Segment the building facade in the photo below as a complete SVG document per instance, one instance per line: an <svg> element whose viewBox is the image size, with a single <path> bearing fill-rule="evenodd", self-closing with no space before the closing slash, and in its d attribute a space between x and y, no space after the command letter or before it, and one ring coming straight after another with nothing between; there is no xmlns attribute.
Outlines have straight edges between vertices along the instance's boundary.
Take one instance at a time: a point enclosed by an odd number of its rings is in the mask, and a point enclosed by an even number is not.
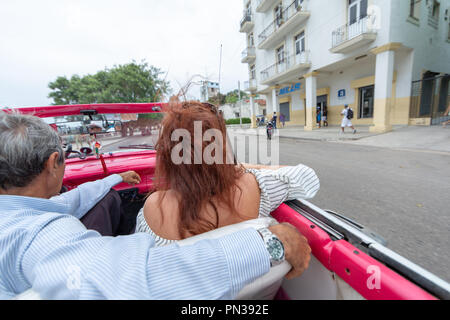
<svg viewBox="0 0 450 320"><path fill-rule="evenodd" d="M284 113L287 125L303 125L306 131L316 129L316 111L326 108L328 112L328 122L332 125L339 125L342 119L341 112L347 103L355 112L354 125L370 125L373 132L389 132L393 125L428 125L436 122L437 118L444 120L442 114L449 102L450 56L450 0L250 0L244 0L244 15L239 29L247 38L247 47L242 54L242 62L249 65L249 80L245 88L253 95L265 96L268 114ZM256 115L256 109L251 114Z"/></svg>
<svg viewBox="0 0 450 320"><path fill-rule="evenodd" d="M219 108L223 113L225 120L236 119L241 117L244 118L250 118L253 116L257 117L261 117L267 115L265 110L266 104L265 100L257 99L253 100L253 107L254 113L252 116L252 107L250 103L250 99L243 99L242 101L234 104L225 104L219 107Z"/></svg>
<svg viewBox="0 0 450 320"><path fill-rule="evenodd" d="M201 102L207 102L210 98L215 97L219 94L220 86L219 88L219 83L215 82L207 81L202 81L202 83L200 89L201 98Z"/></svg>

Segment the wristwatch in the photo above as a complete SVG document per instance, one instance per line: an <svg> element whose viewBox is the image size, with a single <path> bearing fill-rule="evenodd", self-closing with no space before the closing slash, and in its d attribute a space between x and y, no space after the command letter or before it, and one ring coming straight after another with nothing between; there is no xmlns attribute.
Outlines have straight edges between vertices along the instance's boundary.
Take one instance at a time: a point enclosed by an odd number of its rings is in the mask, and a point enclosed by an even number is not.
<svg viewBox="0 0 450 320"><path fill-rule="evenodd" d="M265 243L267 251L268 251L271 258L271 267L278 265L285 261L285 252L283 244L268 228L257 229L258 233L259 232Z"/></svg>

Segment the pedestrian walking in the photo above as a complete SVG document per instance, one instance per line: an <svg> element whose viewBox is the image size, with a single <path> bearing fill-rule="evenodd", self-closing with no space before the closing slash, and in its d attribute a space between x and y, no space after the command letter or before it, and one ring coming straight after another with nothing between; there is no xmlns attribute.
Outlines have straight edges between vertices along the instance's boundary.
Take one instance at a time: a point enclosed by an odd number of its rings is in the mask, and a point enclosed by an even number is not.
<svg viewBox="0 0 450 320"><path fill-rule="evenodd" d="M285 126L285 119L286 121L285 116L282 112L280 115L280 122L281 122L284 129Z"/></svg>
<svg viewBox="0 0 450 320"><path fill-rule="evenodd" d="M341 125L342 133L345 133L345 127L351 127L353 131L353 134L356 134L356 130L353 125L351 120L353 119L354 115L353 109L351 108L347 105L345 105L345 109L341 112L341 115L343 115L343 117Z"/></svg>
<svg viewBox="0 0 450 320"><path fill-rule="evenodd" d="M445 111L443 115L444 115L444 117L450 116L450 102L446 111ZM449 120L445 122L443 122L442 126L445 127L446 127L447 124L450 124L450 120Z"/></svg>
<svg viewBox="0 0 450 320"><path fill-rule="evenodd" d="M320 108L317 108L316 113L316 122L318 127L321 128L321 113Z"/></svg>
<svg viewBox="0 0 450 320"><path fill-rule="evenodd" d="M327 106L325 106L323 107L322 118L323 121L324 127L328 127L327 112Z"/></svg>
<svg viewBox="0 0 450 320"><path fill-rule="evenodd" d="M272 118L272 123L275 131L277 128L277 114L275 111Z"/></svg>

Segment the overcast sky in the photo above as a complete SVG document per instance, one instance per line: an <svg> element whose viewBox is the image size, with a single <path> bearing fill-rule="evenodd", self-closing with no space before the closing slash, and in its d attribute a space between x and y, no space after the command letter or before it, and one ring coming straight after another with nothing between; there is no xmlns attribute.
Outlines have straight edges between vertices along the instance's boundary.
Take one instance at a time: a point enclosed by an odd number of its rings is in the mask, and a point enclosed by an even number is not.
<svg viewBox="0 0 450 320"><path fill-rule="evenodd" d="M239 33L239 24L243 14L243 5L241 0L125 0L0 0L0 106L40 106L50 104L48 84L59 76L65 76L93 74L107 67L145 59L150 64L160 68L168 74L167 78L175 92L192 76L198 74L206 75L213 81L218 81L219 75L220 45L223 44L223 52L221 80L221 91L226 92L236 89L238 81L248 81L247 65L241 63L241 53L245 48L245 35ZM199 87L193 87L190 93L194 98L199 96Z"/></svg>

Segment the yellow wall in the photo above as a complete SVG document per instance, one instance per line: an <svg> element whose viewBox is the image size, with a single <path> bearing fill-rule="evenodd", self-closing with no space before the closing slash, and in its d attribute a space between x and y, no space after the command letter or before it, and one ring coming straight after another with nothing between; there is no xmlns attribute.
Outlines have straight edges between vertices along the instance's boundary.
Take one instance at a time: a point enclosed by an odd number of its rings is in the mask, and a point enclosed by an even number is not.
<svg viewBox="0 0 450 320"><path fill-rule="evenodd" d="M390 123L394 125L407 125L413 123L422 123L419 121L410 121L409 116L411 97L397 98L396 95L396 87L397 73L394 72L392 95L390 101L391 105L390 110ZM375 75L351 81L351 87L355 92L355 97L354 102L348 105L355 111L355 116L352 122L356 125L373 125L373 118L359 119L359 88L369 86L375 84ZM330 88L325 88L317 89L317 96L328 95L328 123L331 125L340 125L342 121L342 115L340 114L345 107L345 105L330 105ZM280 99L280 103L289 102L291 115L290 122L286 122L286 126L293 126L306 125L305 120L305 108L302 110L293 111L291 97L285 97ZM300 98L303 102L305 99L305 93L301 93Z"/></svg>

